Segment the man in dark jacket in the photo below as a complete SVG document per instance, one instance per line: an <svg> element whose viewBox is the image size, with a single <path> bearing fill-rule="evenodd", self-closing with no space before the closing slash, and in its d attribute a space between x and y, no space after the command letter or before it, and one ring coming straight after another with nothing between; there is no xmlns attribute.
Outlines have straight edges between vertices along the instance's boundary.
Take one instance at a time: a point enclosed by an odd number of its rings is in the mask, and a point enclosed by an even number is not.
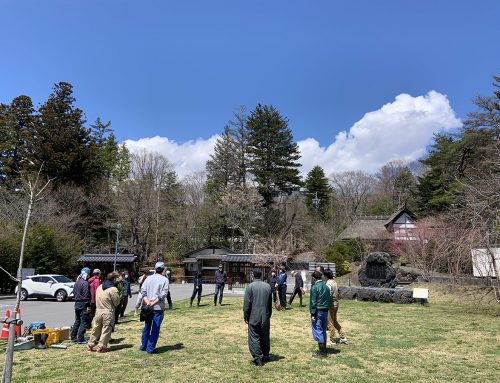
<svg viewBox="0 0 500 383"><path fill-rule="evenodd" d="M330 302L330 290L329 288L322 279L322 273L316 270L312 275L314 283L310 292L310 304L309 308L311 316L312 332L313 338L318 344L319 351L313 355L316 357L322 357L326 356L326 334L328 319L328 313Z"/></svg>
<svg viewBox="0 0 500 383"><path fill-rule="evenodd" d="M277 281L278 287L278 293L279 297L280 305L282 309L286 309L287 303L286 299L287 285L287 275L285 271L285 268L282 266L278 275Z"/></svg>
<svg viewBox="0 0 500 383"><path fill-rule="evenodd" d="M275 270L271 270L271 272L268 277L266 282L270 285L274 304L276 309L280 310L279 299L278 300L277 287L277 274Z"/></svg>
<svg viewBox="0 0 500 383"><path fill-rule="evenodd" d="M88 280L87 280L90 273L90 268L84 267L79 275L73 288L74 299L75 303L74 307L75 313L75 321L72 327L71 335L71 339L74 343L81 344L87 344L84 337L88 324L91 310L90 300L91 302L90 286Z"/></svg>
<svg viewBox="0 0 500 383"><path fill-rule="evenodd" d="M197 306L200 306L201 297L202 293L202 273L198 271L195 276L193 282L193 291L190 302L190 306L192 307L193 301L196 295L197 295Z"/></svg>
<svg viewBox="0 0 500 383"><path fill-rule="evenodd" d="M289 305L291 305L295 296L298 294L300 301L300 307L302 307L303 306L302 301L302 291L304 283L300 273L293 271L292 272L292 276L294 276L295 280L295 284L293 293L291 296L289 301Z"/></svg>
<svg viewBox="0 0 500 383"><path fill-rule="evenodd" d="M262 272L258 269L252 270L252 283L247 287L244 298L244 305L243 310L245 323L248 323L248 344L250 352L253 358L253 363L257 366L262 366L265 362L269 361L270 343L270 320L272 312L272 297L270 285L261 280Z"/></svg>
<svg viewBox="0 0 500 383"><path fill-rule="evenodd" d="M216 270L215 275L215 281L216 285L215 287L214 302L214 306L218 305L217 304L217 298L219 294L219 307L222 303L224 287L227 280L227 276L226 272L223 271L223 266L224 265L220 264L218 270Z"/></svg>

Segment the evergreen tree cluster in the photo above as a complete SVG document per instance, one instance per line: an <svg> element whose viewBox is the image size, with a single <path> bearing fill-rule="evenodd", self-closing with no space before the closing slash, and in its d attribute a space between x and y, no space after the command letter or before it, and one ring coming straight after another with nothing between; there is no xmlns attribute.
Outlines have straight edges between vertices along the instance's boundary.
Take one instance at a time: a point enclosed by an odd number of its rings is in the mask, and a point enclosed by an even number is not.
<svg viewBox="0 0 500 383"><path fill-rule="evenodd" d="M45 102L35 109L29 96L18 96L9 104L0 104L0 181L9 188L19 183L22 172L33 172L42 167L42 174L54 180L55 186L68 184L90 188L103 178L110 178L117 162L118 145L114 135L110 129L110 122L104 123L98 118L94 124L87 126L83 111L75 106L72 84L61 82L54 85L53 91Z"/></svg>

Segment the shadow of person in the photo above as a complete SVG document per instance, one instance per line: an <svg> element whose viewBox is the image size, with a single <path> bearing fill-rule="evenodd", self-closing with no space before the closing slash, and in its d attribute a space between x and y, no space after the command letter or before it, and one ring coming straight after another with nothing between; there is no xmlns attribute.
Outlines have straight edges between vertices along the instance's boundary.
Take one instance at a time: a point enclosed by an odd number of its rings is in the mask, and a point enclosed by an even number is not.
<svg viewBox="0 0 500 383"><path fill-rule="evenodd" d="M110 347L110 351L118 351L118 350L131 348L134 346L130 344L124 344L122 345L114 345Z"/></svg>
<svg viewBox="0 0 500 383"><path fill-rule="evenodd" d="M196 307L204 307L209 305L205 303L206 304L201 304Z"/></svg>
<svg viewBox="0 0 500 383"><path fill-rule="evenodd" d="M275 362L280 360L285 359L285 357L280 355L272 354L272 352L269 356L269 360L266 362Z"/></svg>
<svg viewBox="0 0 500 383"><path fill-rule="evenodd" d="M327 351L326 349L327 354L337 354L341 352L341 350L340 349L332 348L327 348Z"/></svg>
<svg viewBox="0 0 500 383"><path fill-rule="evenodd" d="M167 345L156 348L155 347L154 353L162 353L170 351L180 350L185 347L184 346L183 343L177 343L173 345Z"/></svg>
<svg viewBox="0 0 500 383"><path fill-rule="evenodd" d="M116 344L117 344L123 341L126 338L121 337L123 338L110 339L109 342L109 343Z"/></svg>

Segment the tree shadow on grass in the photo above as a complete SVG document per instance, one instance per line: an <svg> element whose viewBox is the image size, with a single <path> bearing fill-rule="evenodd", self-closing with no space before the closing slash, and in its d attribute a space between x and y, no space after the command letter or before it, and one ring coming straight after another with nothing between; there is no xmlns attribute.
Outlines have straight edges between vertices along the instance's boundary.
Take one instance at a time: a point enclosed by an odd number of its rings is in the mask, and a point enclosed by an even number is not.
<svg viewBox="0 0 500 383"><path fill-rule="evenodd" d="M173 345L167 345L156 348L154 351L155 354L158 354L170 351L180 350L185 347L184 346L183 343L177 343Z"/></svg>
<svg viewBox="0 0 500 383"><path fill-rule="evenodd" d="M122 344L124 345L120 345L112 346L110 347L110 351L117 351L123 349L128 349L133 347L133 345L129 344Z"/></svg>

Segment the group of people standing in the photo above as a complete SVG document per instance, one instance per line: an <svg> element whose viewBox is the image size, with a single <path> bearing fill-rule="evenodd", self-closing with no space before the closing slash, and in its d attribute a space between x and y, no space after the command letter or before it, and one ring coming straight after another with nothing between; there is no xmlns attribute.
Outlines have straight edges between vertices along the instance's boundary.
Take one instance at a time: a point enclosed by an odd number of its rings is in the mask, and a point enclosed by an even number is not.
<svg viewBox="0 0 500 383"><path fill-rule="evenodd" d="M244 298L243 313L244 319L248 326L248 344L255 366L261 366L270 360L270 320L272 313L273 301L276 305L276 291L280 292L277 273L272 271L266 282L262 281L262 270L253 268L252 275L252 283L247 287ZM326 344L332 345L338 343L347 343L347 339L337 319L339 304L338 288L332 271L328 269L318 268L312 275L312 287L310 293L310 303L309 307L313 339L318 343L318 351L314 353L315 357L324 358L327 353ZM301 307L302 303L304 281L299 273L291 272L295 279L294 290L290 298L289 305L293 300L295 296L299 295ZM279 301L280 309L286 306L286 300L279 295ZM339 332L339 341L335 337L335 330ZM284 268L280 268L280 274L285 272ZM286 281L284 292L286 295Z"/></svg>
<svg viewBox="0 0 500 383"><path fill-rule="evenodd" d="M107 351L112 332L120 316L123 316L131 291L127 273L108 273L101 284L101 271L96 268L89 279L90 269L84 267L78 277L74 287L75 307L75 321L71 333L71 338L75 343L87 344L87 351L92 352L97 345L96 351L100 353ZM262 279L262 271L254 268L251 275L252 282L247 286L244 297L243 312L244 319L248 326L248 345L255 365L260 366L270 360L270 320L274 304L278 310L286 309L286 273L284 267L280 267L278 274L273 270L265 282ZM318 343L318 350L313 356L320 357L326 356L326 346L338 343L347 343L347 339L337 319L339 304L338 288L332 270L317 268L312 274L309 309L313 339ZM139 279L140 291L136 307L141 307L141 319L144 323L141 338L140 350L153 354L157 343L164 314L166 300L172 310L172 303L169 290L170 274L163 262L156 262L155 273L149 276L145 274ZM214 305L222 304L224 287L227 280L227 275L220 266L215 275L215 284ZM292 272L295 282L294 289L288 304L290 305L298 294L302 306L304 282L300 273ZM195 277L191 305L197 294L199 306L202 292L202 276L198 273ZM85 342L84 335L90 320L92 323L92 330L89 342ZM339 339L335 338L335 331L339 333Z"/></svg>
<svg viewBox="0 0 500 383"><path fill-rule="evenodd" d="M77 279L73 288L75 320L71 332L71 341L77 344L88 344L91 349L95 345L91 345L92 339L88 342L85 339L86 330L90 329L92 323L92 335L100 325L100 331L104 332L103 341L99 346L100 352L103 352L108 346L110 335L119 319L119 317L123 317L128 302L128 298L132 296L131 291L128 273L124 272L120 274L116 272L109 273L102 282L100 269L94 269L90 277L91 272L88 267L84 267ZM113 289L106 291L109 287L113 287ZM112 316L111 321L108 316ZM95 322L100 322L97 326Z"/></svg>

